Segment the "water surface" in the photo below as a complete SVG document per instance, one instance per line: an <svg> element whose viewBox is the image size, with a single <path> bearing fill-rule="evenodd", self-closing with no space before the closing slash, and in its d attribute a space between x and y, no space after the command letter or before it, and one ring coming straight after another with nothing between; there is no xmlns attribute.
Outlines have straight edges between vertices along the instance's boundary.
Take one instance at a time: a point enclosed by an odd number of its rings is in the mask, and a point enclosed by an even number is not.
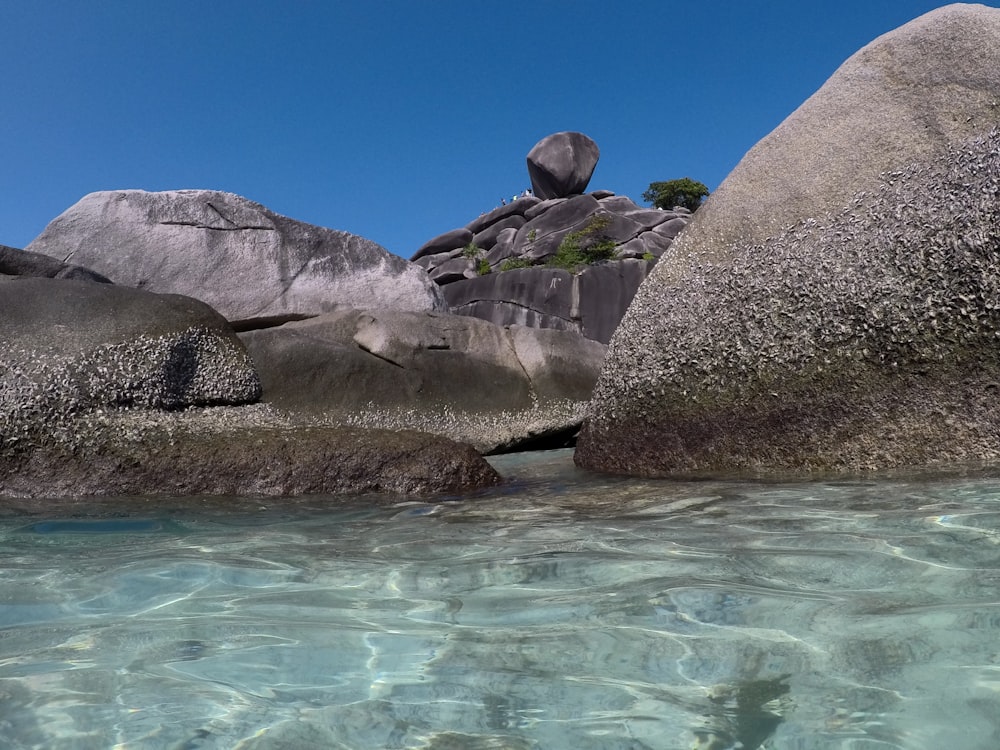
<svg viewBox="0 0 1000 750"><path fill-rule="evenodd" d="M348 748L603 750L762 748L872 750L995 750L1000 747L1000 479L905 479L801 483L655 481L599 477L573 469L568 451L500 457L495 464L513 483L487 494L430 503L394 498L204 499L105 503L97 508L54 503L51 513L27 513L11 502L0 515L0 747L69 750Z"/></svg>

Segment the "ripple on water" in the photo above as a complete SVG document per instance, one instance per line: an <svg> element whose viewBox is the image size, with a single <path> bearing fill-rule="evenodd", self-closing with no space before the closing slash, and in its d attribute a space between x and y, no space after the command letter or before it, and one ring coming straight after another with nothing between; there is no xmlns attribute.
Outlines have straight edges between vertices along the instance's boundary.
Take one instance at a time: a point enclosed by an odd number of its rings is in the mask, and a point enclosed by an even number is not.
<svg viewBox="0 0 1000 750"><path fill-rule="evenodd" d="M994 480L774 483L652 481L593 476L574 468L566 452L493 459L514 482L494 492L435 504L417 502L339 509L314 501L228 513L179 511L114 518L6 517L0 531L0 746L63 750L146 747L259 750L282 748L528 748L588 750L751 747L991 750L1000 744L1000 556L997 552L1000 487Z"/></svg>

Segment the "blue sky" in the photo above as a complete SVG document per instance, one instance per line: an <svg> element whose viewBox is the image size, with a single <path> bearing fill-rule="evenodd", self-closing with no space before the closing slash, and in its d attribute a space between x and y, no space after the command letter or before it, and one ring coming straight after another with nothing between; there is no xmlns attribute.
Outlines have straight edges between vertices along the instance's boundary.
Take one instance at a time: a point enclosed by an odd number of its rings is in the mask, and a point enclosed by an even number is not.
<svg viewBox="0 0 1000 750"><path fill-rule="evenodd" d="M597 141L602 155L590 185L640 199L649 182L689 176L715 189L746 151L819 87L847 57L874 38L944 3L919 0L822 0L566 1L380 0L295 2L154 0L0 0L0 243L23 248L52 219L84 195L96 190L208 188L235 192L293 218L366 236L405 258L431 236L463 225L529 185L524 158L536 141L553 132L578 129Z"/></svg>

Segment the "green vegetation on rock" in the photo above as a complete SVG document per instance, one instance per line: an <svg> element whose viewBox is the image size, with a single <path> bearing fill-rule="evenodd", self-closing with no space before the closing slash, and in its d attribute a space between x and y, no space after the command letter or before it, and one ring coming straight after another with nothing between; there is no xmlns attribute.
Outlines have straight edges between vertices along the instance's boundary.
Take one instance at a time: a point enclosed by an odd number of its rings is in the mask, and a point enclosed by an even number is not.
<svg viewBox="0 0 1000 750"><path fill-rule="evenodd" d="M502 263L499 270L502 272L523 268L527 268L533 265L532 261L526 258L509 258Z"/></svg>
<svg viewBox="0 0 1000 750"><path fill-rule="evenodd" d="M611 218L605 214L594 214L585 227L577 231L568 233L560 243L555 254L548 259L546 265L555 268L561 268L576 274L581 267L612 258L615 252L616 241L600 233L611 223Z"/></svg>

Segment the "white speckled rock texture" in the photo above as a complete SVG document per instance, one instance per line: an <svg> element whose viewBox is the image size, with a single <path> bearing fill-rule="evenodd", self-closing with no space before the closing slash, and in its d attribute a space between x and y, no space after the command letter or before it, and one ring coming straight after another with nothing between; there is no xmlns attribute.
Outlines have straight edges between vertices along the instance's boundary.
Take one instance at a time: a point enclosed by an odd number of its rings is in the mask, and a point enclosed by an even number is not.
<svg viewBox="0 0 1000 750"><path fill-rule="evenodd" d="M186 190L155 192L124 190L90 193L51 222L26 249L89 268L110 278L115 283L161 293L184 294L205 301L231 321L320 314L340 304L377 304L386 308L410 310L447 310L447 303L422 269L388 252L374 242L348 233L295 221L239 196L218 191Z"/></svg>
<svg viewBox="0 0 1000 750"><path fill-rule="evenodd" d="M586 468L648 476L756 471L865 470L1000 460L1000 417L995 406L1000 370L1000 138L995 128L1000 120L1000 9L951 4L879 38L850 58L815 95L751 151L698 213L640 289L615 334L577 450L577 462Z"/></svg>

